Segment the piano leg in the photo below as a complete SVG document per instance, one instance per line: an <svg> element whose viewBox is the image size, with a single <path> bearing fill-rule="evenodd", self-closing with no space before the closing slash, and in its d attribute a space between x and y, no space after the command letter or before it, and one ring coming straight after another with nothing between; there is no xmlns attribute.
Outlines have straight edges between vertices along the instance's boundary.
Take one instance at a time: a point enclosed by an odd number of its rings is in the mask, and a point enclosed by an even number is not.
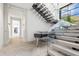
<svg viewBox="0 0 79 59"><path fill-rule="evenodd" d="M38 48L39 41L38 37L37 39L36 37L36 45Z"/></svg>

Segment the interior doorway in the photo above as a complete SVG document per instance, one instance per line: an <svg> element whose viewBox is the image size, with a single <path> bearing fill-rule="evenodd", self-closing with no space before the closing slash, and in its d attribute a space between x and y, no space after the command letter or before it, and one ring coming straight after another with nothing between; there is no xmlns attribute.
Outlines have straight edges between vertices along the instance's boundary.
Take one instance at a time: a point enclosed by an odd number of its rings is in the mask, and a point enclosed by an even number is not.
<svg viewBox="0 0 79 59"><path fill-rule="evenodd" d="M21 20L19 18L11 17L11 37L14 38L19 37L17 38L21 37Z"/></svg>

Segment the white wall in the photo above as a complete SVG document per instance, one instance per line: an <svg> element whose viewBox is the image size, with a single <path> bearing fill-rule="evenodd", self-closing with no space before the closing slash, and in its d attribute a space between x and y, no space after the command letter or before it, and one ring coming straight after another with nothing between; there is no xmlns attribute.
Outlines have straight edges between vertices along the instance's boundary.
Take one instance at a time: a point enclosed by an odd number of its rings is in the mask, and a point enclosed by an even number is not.
<svg viewBox="0 0 79 59"><path fill-rule="evenodd" d="M24 31L22 32L22 37L24 37L25 40L27 40L27 41L33 41L34 40L34 33L36 33L37 31L48 31L49 28L50 28L50 24L46 23L46 21L42 17L39 16L38 13L32 9L31 9L32 8L32 3L30 3L28 4L28 8L26 7L26 10L24 11L17 7L12 6L13 4L12 5L9 5L8 12L10 12L8 14L9 23L10 23L10 16L13 16L13 17L19 17L22 18L22 29L21 30ZM30 5L31 5L31 8ZM22 17L25 16L25 17ZM11 35L11 34L10 34ZM11 37L11 36L10 37Z"/></svg>
<svg viewBox="0 0 79 59"><path fill-rule="evenodd" d="M9 37L8 34L8 25L7 27L8 22L8 18L7 15L8 17L7 10L7 4L2 4L4 3L0 4L0 47L5 45L6 43L7 45L8 37Z"/></svg>
<svg viewBox="0 0 79 59"><path fill-rule="evenodd" d="M7 44L8 44L9 35L8 28L8 8L6 7L8 7L6 3L4 4L3 5L3 21L4 19L3 23L4 27L3 25L4 29L4 45Z"/></svg>
<svg viewBox="0 0 79 59"><path fill-rule="evenodd" d="M38 31L48 31L49 27L50 29L50 24L49 24L44 21L46 20L42 18L35 10L31 9L27 10L27 41L33 41L34 39L34 33L36 33Z"/></svg>
<svg viewBox="0 0 79 59"><path fill-rule="evenodd" d="M50 24L45 22L45 18L44 20L37 12L32 9L27 9L27 25L26 23L27 27L27 33L26 38L27 36L27 41L31 41L34 40L34 33L36 33L38 31L48 31L51 26ZM55 4L53 6L52 3L45 3L45 4L49 9L53 15L54 17L54 19L58 19L59 21L59 8L67 4L59 4L59 6ZM29 6L29 5L28 4L28 6Z"/></svg>
<svg viewBox="0 0 79 59"><path fill-rule="evenodd" d="M3 30L4 32L3 27L3 4L0 3L0 48L3 44L3 36L4 38L3 34Z"/></svg>
<svg viewBox="0 0 79 59"><path fill-rule="evenodd" d="M59 8L57 5L57 3L45 3L46 6L52 14L53 18L57 20L59 20L59 12L58 8Z"/></svg>
<svg viewBox="0 0 79 59"><path fill-rule="evenodd" d="M45 20L38 13L31 8L30 8L30 4L32 5L31 3L28 4L28 8L26 8L26 11L23 11L18 8L16 8L14 7L14 8L11 8L9 9L9 16L13 15L12 16L17 16L17 17L21 17L24 18L22 15L25 15L26 17L25 17L25 20L22 19L22 26L23 26L22 29L24 32L22 32L22 36L24 36L25 40L27 40L27 41L33 41L34 40L34 33L36 33L37 31L48 31L48 30L52 26L48 23L45 22ZM47 4L48 7L52 14L53 13L53 15L55 19L58 19L59 18L58 10L56 10L58 8L58 6L54 6L52 4L50 5L50 4ZM22 13L24 12L25 14ZM54 7L56 7L55 9ZM26 26L24 27L24 25ZM10 19L10 18L9 18ZM24 29L25 28L25 29Z"/></svg>

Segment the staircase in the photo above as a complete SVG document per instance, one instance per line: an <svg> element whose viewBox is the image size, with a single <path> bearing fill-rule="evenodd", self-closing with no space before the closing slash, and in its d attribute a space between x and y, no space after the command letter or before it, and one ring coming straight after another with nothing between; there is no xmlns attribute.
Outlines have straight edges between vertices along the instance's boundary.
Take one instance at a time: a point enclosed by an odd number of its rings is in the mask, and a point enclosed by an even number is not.
<svg viewBox="0 0 79 59"><path fill-rule="evenodd" d="M71 26L67 29L61 31L63 32L56 32L55 35L56 33L56 38L52 38L53 40L49 43L48 50L48 54L52 56L79 56L79 25L74 25L72 26Z"/></svg>
<svg viewBox="0 0 79 59"><path fill-rule="evenodd" d="M52 13L51 13L44 3L34 3L32 6L34 10L36 10L38 13L39 14L47 21L45 22L51 23L55 22L54 21Z"/></svg>
<svg viewBox="0 0 79 59"><path fill-rule="evenodd" d="M55 56L79 56L79 25L75 25L71 26L67 29L63 30L60 32L59 32L54 33L56 34L56 38L52 38L52 40L53 41L49 42L48 49L48 55ZM39 14L49 23L54 23L55 20L53 19L53 15L49 10L44 3L34 3L32 6L34 10L38 12L38 14Z"/></svg>

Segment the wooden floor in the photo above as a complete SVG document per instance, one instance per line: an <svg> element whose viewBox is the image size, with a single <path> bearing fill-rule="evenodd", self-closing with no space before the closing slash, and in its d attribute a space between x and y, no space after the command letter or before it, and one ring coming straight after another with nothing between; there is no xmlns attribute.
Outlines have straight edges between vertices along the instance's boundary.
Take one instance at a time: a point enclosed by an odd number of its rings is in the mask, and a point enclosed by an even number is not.
<svg viewBox="0 0 79 59"><path fill-rule="evenodd" d="M46 44L43 44L39 43L42 44L38 46L40 47L36 47L34 42L31 42L27 43L22 41L22 39L21 39L15 38L17 39L12 39L9 44L1 49L0 50L0 56L43 56L47 55L47 48Z"/></svg>

